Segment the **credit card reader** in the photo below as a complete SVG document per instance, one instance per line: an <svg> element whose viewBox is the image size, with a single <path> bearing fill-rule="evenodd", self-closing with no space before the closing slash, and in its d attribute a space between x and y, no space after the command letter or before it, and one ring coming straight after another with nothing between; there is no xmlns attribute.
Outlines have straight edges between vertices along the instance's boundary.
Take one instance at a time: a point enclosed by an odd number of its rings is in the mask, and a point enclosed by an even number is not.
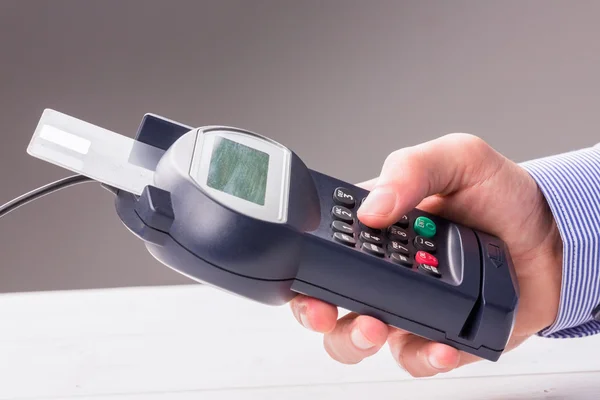
<svg viewBox="0 0 600 400"><path fill-rule="evenodd" d="M242 129L220 126L194 128L151 114L145 116L134 140L51 110L45 110L28 150L31 155L90 177L112 189L116 195L116 212L126 227L144 242L147 249L161 263L194 280L264 304L284 305L301 293L357 313L372 316L388 324L492 361L498 360L512 331L518 302L518 288L510 255L504 243L493 236L416 209L410 211L387 229L371 229L357 220L356 211L369 192L356 186L308 168L293 151L267 137ZM120 140L119 149L109 146Z"/></svg>

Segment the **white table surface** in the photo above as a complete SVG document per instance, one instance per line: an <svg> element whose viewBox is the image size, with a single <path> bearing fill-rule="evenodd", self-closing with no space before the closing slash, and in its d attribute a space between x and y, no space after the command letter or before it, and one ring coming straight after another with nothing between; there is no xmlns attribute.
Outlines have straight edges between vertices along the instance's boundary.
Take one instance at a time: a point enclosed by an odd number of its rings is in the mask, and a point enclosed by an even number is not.
<svg viewBox="0 0 600 400"><path fill-rule="evenodd" d="M299 327L287 307L267 307L203 286L192 285L180 287L134 288L107 290L13 294L0 295L0 399L172 400L275 399L432 399L599 399L600 393L600 336L573 340L532 339L519 350L505 355L498 363L483 362L431 379L414 379L397 368L386 347L380 354L357 365L345 366L330 360L321 345L321 336Z"/></svg>

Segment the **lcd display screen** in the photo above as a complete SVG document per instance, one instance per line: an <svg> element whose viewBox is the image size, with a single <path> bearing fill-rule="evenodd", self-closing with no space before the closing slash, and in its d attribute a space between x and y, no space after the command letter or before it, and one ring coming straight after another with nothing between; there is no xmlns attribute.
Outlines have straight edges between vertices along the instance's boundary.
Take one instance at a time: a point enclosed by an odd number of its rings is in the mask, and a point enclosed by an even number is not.
<svg viewBox="0 0 600 400"><path fill-rule="evenodd" d="M208 173L207 186L259 205L264 205L266 193L269 163L269 154L221 137L216 137L214 143Z"/></svg>

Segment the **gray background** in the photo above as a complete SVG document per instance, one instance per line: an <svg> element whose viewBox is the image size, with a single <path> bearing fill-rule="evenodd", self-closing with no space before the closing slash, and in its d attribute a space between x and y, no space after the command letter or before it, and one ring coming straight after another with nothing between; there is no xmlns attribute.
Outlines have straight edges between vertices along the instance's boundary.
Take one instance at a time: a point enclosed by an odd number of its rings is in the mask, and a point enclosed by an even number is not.
<svg viewBox="0 0 600 400"><path fill-rule="evenodd" d="M376 175L389 151L457 131L475 133L516 161L588 146L598 140L600 92L600 1L315 1L230 1L46 1L0 0L0 163L0 203L70 173L30 157L24 152L43 108L52 107L132 137L144 112L155 112L191 125L222 124L244 127L268 135L294 149L313 168L355 183ZM53 195L6 216L0 223L0 291L22 291L187 283L191 282L155 262L114 215L111 195L98 186L86 184Z"/></svg>

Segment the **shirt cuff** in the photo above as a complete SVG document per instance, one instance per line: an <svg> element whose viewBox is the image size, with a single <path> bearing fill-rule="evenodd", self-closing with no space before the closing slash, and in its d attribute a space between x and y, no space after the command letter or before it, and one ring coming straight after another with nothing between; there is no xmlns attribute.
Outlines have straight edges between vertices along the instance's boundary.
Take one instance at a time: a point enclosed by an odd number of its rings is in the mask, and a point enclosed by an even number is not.
<svg viewBox="0 0 600 400"><path fill-rule="evenodd" d="M549 205L558 227L563 243L563 269L561 295L557 317L552 325L538 333L539 336L557 338L582 337L600 333L600 322L593 320L592 311L600 302L600 146L592 147L530 161L520 164L533 178L537 183Z"/></svg>

